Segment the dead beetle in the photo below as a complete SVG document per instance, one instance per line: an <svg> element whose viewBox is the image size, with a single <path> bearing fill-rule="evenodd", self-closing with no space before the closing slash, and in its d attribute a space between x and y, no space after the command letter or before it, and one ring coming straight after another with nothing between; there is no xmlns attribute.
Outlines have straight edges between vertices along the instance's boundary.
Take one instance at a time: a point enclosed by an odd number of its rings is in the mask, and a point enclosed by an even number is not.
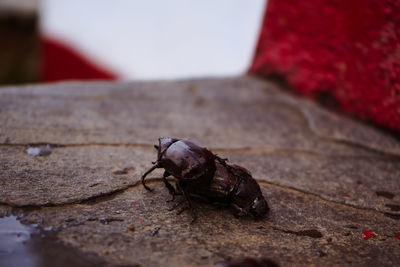
<svg viewBox="0 0 400 267"><path fill-rule="evenodd" d="M142 184L147 190L152 191L145 183L145 177L156 168L164 168L163 180L166 186L173 197L178 194L183 194L189 206L193 211L190 199L191 196L199 197L213 202L229 204L237 211L236 215L241 216L250 214L256 217L262 217L269 211L269 207L262 194L259 185L252 177L250 172L243 167L230 163L216 155L207 149L199 146L190 141L163 137L159 139L159 144L154 146L158 152L157 161L153 162L154 166L144 173L141 178ZM170 174L177 179L176 190L166 179Z"/></svg>
<svg viewBox="0 0 400 267"><path fill-rule="evenodd" d="M194 186L207 186L212 179L215 172L215 155L207 149L199 146L187 140L181 140L173 138L167 138L163 137L159 139L159 145L154 146L158 152L157 160L154 166L144 173L141 179L143 185L147 190L152 191L149 187L145 185L145 177L156 168L164 168L165 170L163 177L164 182L169 190L174 196L175 192L174 188L170 185L166 179L170 175L172 175L184 184L188 184Z"/></svg>

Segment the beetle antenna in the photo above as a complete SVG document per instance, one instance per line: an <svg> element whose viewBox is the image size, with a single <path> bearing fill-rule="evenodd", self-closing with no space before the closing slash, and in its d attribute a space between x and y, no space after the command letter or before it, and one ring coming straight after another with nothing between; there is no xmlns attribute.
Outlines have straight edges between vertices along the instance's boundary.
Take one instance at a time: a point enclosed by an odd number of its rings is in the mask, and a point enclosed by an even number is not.
<svg viewBox="0 0 400 267"><path fill-rule="evenodd" d="M152 191L152 189L148 187L145 183L145 177L150 173L155 170L155 169L160 167L160 165L161 164L157 163L148 170L142 175L141 180L142 184L146 190L151 191Z"/></svg>

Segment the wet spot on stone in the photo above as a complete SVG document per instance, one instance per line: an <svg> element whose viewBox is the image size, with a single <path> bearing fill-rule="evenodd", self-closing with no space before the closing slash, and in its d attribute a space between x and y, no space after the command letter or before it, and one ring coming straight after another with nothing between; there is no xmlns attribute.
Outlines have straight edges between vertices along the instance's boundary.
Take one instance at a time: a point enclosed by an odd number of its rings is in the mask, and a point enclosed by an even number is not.
<svg viewBox="0 0 400 267"><path fill-rule="evenodd" d="M370 238L378 236L371 230L366 230L362 232L364 236L363 238L364 240L368 240Z"/></svg>
<svg viewBox="0 0 400 267"><path fill-rule="evenodd" d="M113 174L118 175L125 175L129 173L129 171L134 170L134 168L130 167L129 168L125 168L121 170L117 170L112 172Z"/></svg>
<svg viewBox="0 0 400 267"><path fill-rule="evenodd" d="M378 197L384 197L389 199L393 199L395 195L392 193L385 191L377 191L375 192Z"/></svg>
<svg viewBox="0 0 400 267"><path fill-rule="evenodd" d="M350 236L351 233L349 232L347 232L342 235L346 236Z"/></svg>
<svg viewBox="0 0 400 267"><path fill-rule="evenodd" d="M390 211L400 211L400 206L398 205L388 204L384 205L392 210Z"/></svg>
<svg viewBox="0 0 400 267"><path fill-rule="evenodd" d="M46 146L32 147L27 148L26 151L27 154L33 156L46 156L51 154L51 149L50 145L47 144Z"/></svg>
<svg viewBox="0 0 400 267"><path fill-rule="evenodd" d="M57 238L56 233L52 227L41 228L34 224L22 224L16 216L11 216L0 218L0 266L58 266L62 267L73 266L105 266L105 263L95 255L87 252L84 253L77 249L66 245Z"/></svg>
<svg viewBox="0 0 400 267"><path fill-rule="evenodd" d="M123 221L123 219L119 218L107 218L101 217L103 218L100 218L97 220L105 225L109 224L110 222L117 221Z"/></svg>
<svg viewBox="0 0 400 267"><path fill-rule="evenodd" d="M305 236L313 238L319 238L323 237L322 233L317 230L313 229L309 230L294 231L288 230L282 230L283 232L297 235L298 236Z"/></svg>
<svg viewBox="0 0 400 267"><path fill-rule="evenodd" d="M323 257L327 255L326 253L321 250L320 249L317 253L317 254L319 257Z"/></svg>
<svg viewBox="0 0 400 267"><path fill-rule="evenodd" d="M112 173L116 175L123 175L128 174L128 171L125 169L121 170L113 171Z"/></svg>
<svg viewBox="0 0 400 267"><path fill-rule="evenodd" d="M295 234L297 235L304 236L308 236L314 238L319 238L323 237L322 233L317 230L313 229L311 230L307 230L299 231Z"/></svg>

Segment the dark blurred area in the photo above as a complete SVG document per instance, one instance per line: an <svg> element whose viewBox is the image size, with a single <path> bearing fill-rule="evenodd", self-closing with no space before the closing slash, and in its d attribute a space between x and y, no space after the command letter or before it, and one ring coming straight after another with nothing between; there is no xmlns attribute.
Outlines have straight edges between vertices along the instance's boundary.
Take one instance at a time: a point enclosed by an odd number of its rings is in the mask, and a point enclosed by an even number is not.
<svg viewBox="0 0 400 267"><path fill-rule="evenodd" d="M5 85L26 83L30 83L38 81L40 76L39 59L39 45L38 22L37 1L33 0L16 0L10 1L0 0L0 85Z"/></svg>

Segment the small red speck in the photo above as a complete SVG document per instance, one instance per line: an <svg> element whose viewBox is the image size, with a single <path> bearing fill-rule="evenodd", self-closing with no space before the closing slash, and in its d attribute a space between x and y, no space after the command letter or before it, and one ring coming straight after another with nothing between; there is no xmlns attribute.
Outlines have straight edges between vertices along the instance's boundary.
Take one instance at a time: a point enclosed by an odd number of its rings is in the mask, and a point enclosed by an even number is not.
<svg viewBox="0 0 400 267"><path fill-rule="evenodd" d="M345 194L345 197L349 197L351 196L347 194L346 196Z"/></svg>
<svg viewBox="0 0 400 267"><path fill-rule="evenodd" d="M396 234L395 237L399 239L400 239L400 233L398 234Z"/></svg>
<svg viewBox="0 0 400 267"><path fill-rule="evenodd" d="M376 237L376 234L371 230L367 230L363 231L364 236L363 239L366 240L367 240L372 237Z"/></svg>
<svg viewBox="0 0 400 267"><path fill-rule="evenodd" d="M8 196L7 195L6 200L10 201L14 199L12 196Z"/></svg>
<svg viewBox="0 0 400 267"><path fill-rule="evenodd" d="M103 207L105 205L102 203L97 204L101 207Z"/></svg>
<svg viewBox="0 0 400 267"><path fill-rule="evenodd" d="M144 223L144 220L140 220L141 223Z"/></svg>
<svg viewBox="0 0 400 267"><path fill-rule="evenodd" d="M138 204L134 202L131 203L132 206L136 206Z"/></svg>

